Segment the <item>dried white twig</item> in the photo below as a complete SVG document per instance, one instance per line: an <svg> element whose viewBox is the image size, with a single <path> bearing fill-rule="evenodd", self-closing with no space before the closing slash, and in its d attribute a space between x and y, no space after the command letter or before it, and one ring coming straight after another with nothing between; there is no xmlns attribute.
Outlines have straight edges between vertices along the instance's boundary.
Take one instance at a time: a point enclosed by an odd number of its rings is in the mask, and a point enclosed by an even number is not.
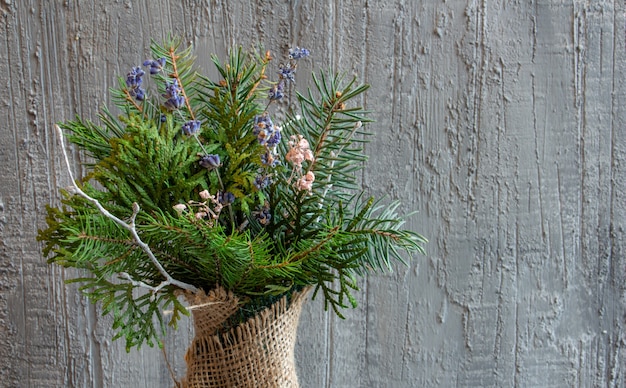
<svg viewBox="0 0 626 388"><path fill-rule="evenodd" d="M217 301L215 302L210 302L204 303L197 305L193 305L185 307L186 310L191 311L201 308L213 305L222 304L226 303L222 301ZM171 310L164 310L162 315L169 315L173 313L175 311Z"/></svg>
<svg viewBox="0 0 626 388"><path fill-rule="evenodd" d="M132 208L133 212L129 224L112 214L101 205L99 201L85 193L76 183L72 173L71 167L65 146L63 132L59 126L55 125L59 138L66 165L72 184L71 192L84 198L93 204L99 210L101 214L113 221L130 232L133 239L146 254L159 272L165 279L156 287L148 285L144 282L135 280L127 273L121 273L120 276L130 282L133 286L145 288L149 289L152 293L156 293L165 287L171 285L196 293L198 288L190 284L176 280L167 272L158 260L147 244L141 240L136 230L135 223L135 219L141 208L134 202Z"/></svg>

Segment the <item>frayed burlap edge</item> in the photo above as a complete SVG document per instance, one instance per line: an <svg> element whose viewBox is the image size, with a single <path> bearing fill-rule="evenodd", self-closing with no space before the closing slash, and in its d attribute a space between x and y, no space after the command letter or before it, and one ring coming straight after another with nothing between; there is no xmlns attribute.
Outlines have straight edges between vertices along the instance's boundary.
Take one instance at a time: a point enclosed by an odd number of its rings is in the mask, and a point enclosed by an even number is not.
<svg viewBox="0 0 626 388"><path fill-rule="evenodd" d="M238 326L225 333L217 333L223 322L238 309L236 296L221 289L217 289L206 294L197 294L186 297L192 305L195 336L185 356L187 367L186 377L182 380L180 386L184 388L215 387L299 387L294 360L294 350L299 317L309 289L293 294L290 301L285 297Z"/></svg>
<svg viewBox="0 0 626 388"><path fill-rule="evenodd" d="M209 333L212 334L222 327L225 321L239 309L238 299L232 292L228 292L221 287L211 290L208 294L201 290L195 294L188 292L184 294L192 313L194 326L194 333L196 338L205 336Z"/></svg>

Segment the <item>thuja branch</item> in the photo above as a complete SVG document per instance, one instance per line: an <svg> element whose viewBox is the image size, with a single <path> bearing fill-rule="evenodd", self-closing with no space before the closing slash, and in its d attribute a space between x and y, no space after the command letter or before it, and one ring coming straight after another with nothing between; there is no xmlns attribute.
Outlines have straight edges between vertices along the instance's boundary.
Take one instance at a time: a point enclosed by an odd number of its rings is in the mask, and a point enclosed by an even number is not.
<svg viewBox="0 0 626 388"><path fill-rule="evenodd" d="M73 186L72 189L73 193L82 197L93 204L99 211L102 215L111 220L123 228L128 230L136 244L144 251L149 258L151 262L165 279L158 286L154 287L142 282L135 281L126 272L119 275L130 281L133 286L143 287L148 289L155 293L170 285L195 293L199 290L197 287L174 279L165 269L158 260L148 245L142 241L137 232L135 223L136 217L140 210L139 204L133 202L132 209L133 212L128 223L115 216L102 206L98 200L85 193L76 183L72 173L71 167L65 146L63 132L59 126L55 125L59 138L66 166Z"/></svg>

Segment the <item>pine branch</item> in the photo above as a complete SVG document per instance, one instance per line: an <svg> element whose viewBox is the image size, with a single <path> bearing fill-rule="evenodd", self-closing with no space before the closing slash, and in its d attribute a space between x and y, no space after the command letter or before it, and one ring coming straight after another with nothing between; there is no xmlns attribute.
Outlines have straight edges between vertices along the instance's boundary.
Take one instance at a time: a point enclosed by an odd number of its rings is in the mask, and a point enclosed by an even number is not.
<svg viewBox="0 0 626 388"><path fill-rule="evenodd" d="M173 71L169 76L172 78L176 79L180 87L182 95L185 101L185 104L190 115L191 120L195 120L195 115L190 103L189 97L187 95L178 67L178 61L181 57L181 55L178 55L176 51L176 46L171 45L171 46L167 48L170 60L172 65Z"/></svg>
<svg viewBox="0 0 626 388"><path fill-rule="evenodd" d="M350 133L346 140L346 143L341 146L337 151L332 151L331 154L332 157L330 169L332 171L336 161L336 157L342 153L344 149L350 142L355 133L362 125L362 121L357 121L354 125L353 129ZM320 210L323 206L323 201L326 197L329 191L333 186L332 180L333 174L330 172L326 178L326 186L322 194L322 200L319 204Z"/></svg>

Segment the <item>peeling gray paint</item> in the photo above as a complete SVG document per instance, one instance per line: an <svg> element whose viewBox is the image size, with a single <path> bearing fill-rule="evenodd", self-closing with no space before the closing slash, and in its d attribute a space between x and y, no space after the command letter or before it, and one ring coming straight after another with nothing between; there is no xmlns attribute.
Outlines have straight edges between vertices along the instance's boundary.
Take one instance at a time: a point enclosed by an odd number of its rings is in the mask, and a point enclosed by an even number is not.
<svg viewBox="0 0 626 388"><path fill-rule="evenodd" d="M84 0L43 2L25 0L0 3L0 118L0 366L0 385L10 387L169 387L173 385L161 351L147 347L127 354L120 342L110 342L110 322L62 280L75 275L47 265L35 240L47 203L58 203L58 187L68 184L51 124L77 115L94 118L99 106L108 101L107 89L126 68L143 60L150 38L162 39L171 31L195 45L200 64L209 70L209 53L223 54L233 43L249 47L260 43L277 52L295 44L312 49L312 66L337 68L361 75L372 87L363 101L375 114L376 137L367 147L372 160L361 182L370 193L401 199L406 210L416 208L421 212L407 224L430 238L428 257L417 257L410 267L363 280L359 307L342 320L324 312L318 300L307 305L300 328L297 355L302 387L531 386L625 386L626 265L624 239L626 213L625 10L624 2L594 1L355 1L262 2L182 0L94 2ZM183 376L182 355L189 341L189 324L164 338L164 348L176 375ZM306 84L306 69L300 69L299 84Z"/></svg>

